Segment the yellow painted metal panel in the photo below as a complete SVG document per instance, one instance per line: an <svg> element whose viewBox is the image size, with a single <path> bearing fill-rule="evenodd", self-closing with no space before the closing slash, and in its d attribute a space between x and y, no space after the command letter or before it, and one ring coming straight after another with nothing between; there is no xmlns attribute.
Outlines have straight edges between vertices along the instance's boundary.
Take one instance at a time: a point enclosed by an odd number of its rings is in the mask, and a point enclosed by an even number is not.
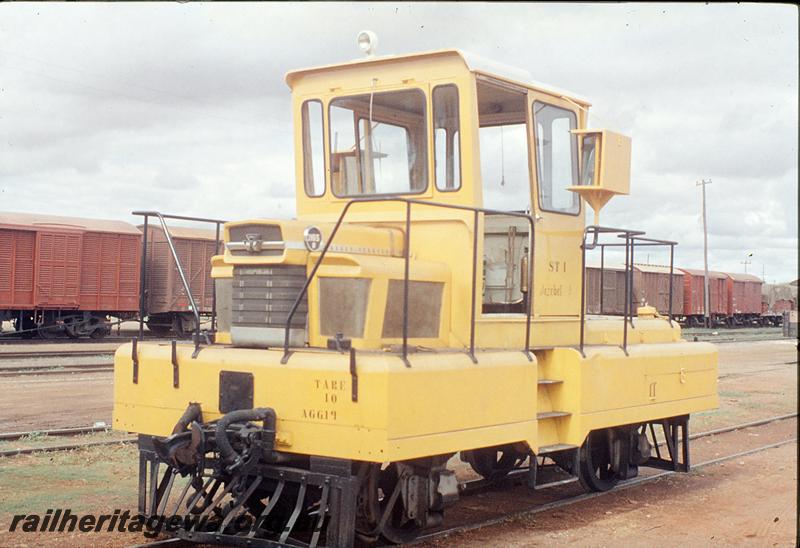
<svg viewBox="0 0 800 548"><path fill-rule="evenodd" d="M349 355L330 351L296 351L286 365L280 364L281 351L233 348L218 346L203 349L196 359L191 358L192 346L179 346L180 386L173 387L169 345L139 344L138 384L132 382L131 345L123 345L115 355L114 428L165 437L190 401L201 403L205 422L219 417L219 375L221 371L251 372L254 376L254 407L273 407L277 412L280 449L298 453L380 461L425 456L435 446L439 452L454 452L460 449L503 443L512 432L515 441L535 440L536 364L520 352L480 353L478 365L463 353L442 352L410 355L411 369L395 354L367 352L357 353L358 402L352 401Z"/></svg>

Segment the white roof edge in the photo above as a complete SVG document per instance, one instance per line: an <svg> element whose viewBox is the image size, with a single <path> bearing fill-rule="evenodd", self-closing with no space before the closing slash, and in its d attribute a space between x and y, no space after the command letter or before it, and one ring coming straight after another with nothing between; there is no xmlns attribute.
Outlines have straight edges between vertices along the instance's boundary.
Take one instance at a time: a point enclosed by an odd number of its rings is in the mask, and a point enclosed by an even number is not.
<svg viewBox="0 0 800 548"><path fill-rule="evenodd" d="M470 71L497 76L517 83L525 86L535 88L582 102L587 104L591 104L587 98L573 92L555 87L535 80L529 71L489 59L477 54L465 50L458 49L454 50L463 58Z"/></svg>
<svg viewBox="0 0 800 548"><path fill-rule="evenodd" d="M361 58L339 63L294 69L286 73L285 80L290 87L293 77L302 73L391 60L447 54L455 54L461 57L470 71L498 77L525 87L533 88L581 102L586 105L591 105L590 101L584 96L546 84L534 80L530 72L524 69L501 63L462 49L451 48L442 50L435 50L402 54L388 54Z"/></svg>

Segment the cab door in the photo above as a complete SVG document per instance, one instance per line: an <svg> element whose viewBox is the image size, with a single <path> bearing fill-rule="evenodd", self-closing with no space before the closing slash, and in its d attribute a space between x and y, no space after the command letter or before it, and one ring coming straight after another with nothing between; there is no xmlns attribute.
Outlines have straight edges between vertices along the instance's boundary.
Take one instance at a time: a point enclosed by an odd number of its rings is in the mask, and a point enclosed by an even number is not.
<svg viewBox="0 0 800 548"><path fill-rule="evenodd" d="M535 317L558 317L570 319L580 317L582 272L581 245L584 227L584 212L580 197L566 188L579 184L578 164L579 160L578 138L569 131L585 126L585 112L577 108L575 104L550 95L529 91L528 96L528 118L532 187L531 200L535 222L533 311Z"/></svg>

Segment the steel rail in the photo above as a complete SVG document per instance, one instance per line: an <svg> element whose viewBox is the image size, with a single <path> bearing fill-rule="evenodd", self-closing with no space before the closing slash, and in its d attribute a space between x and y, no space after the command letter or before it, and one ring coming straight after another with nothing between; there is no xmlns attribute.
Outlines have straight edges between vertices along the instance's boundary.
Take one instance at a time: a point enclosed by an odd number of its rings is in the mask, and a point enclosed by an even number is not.
<svg viewBox="0 0 800 548"><path fill-rule="evenodd" d="M89 433L111 431L111 426L94 426L90 427L73 427L44 430L36 430L25 432L14 432L0 433L0 440L6 441L10 440L13 441L28 436L38 435L47 436L69 436Z"/></svg>
<svg viewBox="0 0 800 548"><path fill-rule="evenodd" d="M620 483L613 489L608 491L586 493L543 504L533 506L504 515L481 521L453 527L423 535L406 544L413 545L448 537L454 534L463 533L502 523L585 501L613 493L678 473L674 471L663 471L653 475L638 478ZM688 439L695 439L771 423L797 417L797 413L791 413L749 422L690 435ZM733 454L693 464L693 468L708 466L796 442L798 438L791 438ZM155 542L135 545L130 548L146 548L154 546L191 546L181 543L179 539L174 538ZM484 480L476 480L467 483L472 485L482 483L488 486L491 482Z"/></svg>
<svg viewBox="0 0 800 548"><path fill-rule="evenodd" d="M69 444L53 446L49 446L30 448L13 449L0 451L0 457L12 457L20 455L62 451L108 445L119 444L127 444L136 442L136 438L122 438L115 440L110 440L87 442L79 444Z"/></svg>
<svg viewBox="0 0 800 548"><path fill-rule="evenodd" d="M101 350L90 350L65 350L51 351L22 352L20 351L6 352L0 351L0 362L7 359L31 358L32 359L73 357L113 355L117 349Z"/></svg>
<svg viewBox="0 0 800 548"><path fill-rule="evenodd" d="M693 440L716 435L758 426L769 424L780 421L798 417L798 413L792 413L788 414L775 416L707 431L690 434L688 439ZM498 484L492 480L480 479L460 483L461 494L470 494L488 488L494 487ZM502 479L512 478L519 475L526 476L530 467L524 466L513 470ZM572 476L568 479L557 481L556 484L564 484L578 481L577 477ZM658 441L658 447L666 445L666 441Z"/></svg>
<svg viewBox="0 0 800 548"><path fill-rule="evenodd" d="M533 506L501 516L474 523L458 526L421 536L408 544L413 545L450 536L454 534L463 533L499 524L551 510L567 506L611 494L678 473L674 471L663 471L651 476L641 477L618 484L615 488L608 491L587 493L539 505ZM795 437L733 454L693 464L691 468L698 468L708 466L797 442L799 438Z"/></svg>
<svg viewBox="0 0 800 548"><path fill-rule="evenodd" d="M5 377L14 377L37 376L90 373L109 372L113 371L114 367L113 363L103 363L101 364L83 364L63 365L41 366L25 366L0 368L0 378Z"/></svg>

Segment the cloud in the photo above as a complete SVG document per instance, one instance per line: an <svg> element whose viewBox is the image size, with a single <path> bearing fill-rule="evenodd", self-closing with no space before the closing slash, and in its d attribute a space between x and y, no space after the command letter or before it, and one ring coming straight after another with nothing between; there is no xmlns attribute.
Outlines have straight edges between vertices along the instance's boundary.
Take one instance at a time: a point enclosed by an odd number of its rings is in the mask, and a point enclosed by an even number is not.
<svg viewBox="0 0 800 548"><path fill-rule="evenodd" d="M797 150L798 36L796 7L787 5L696 4L275 3L222 5L189 3L117 4L19 4L0 4L0 209L58 213L126 219L137 207L229 219L294 215L294 168L290 93L282 77L291 69L357 59L356 32L369 27L379 35L378 54L458 47L531 71L535 79L591 98L590 125L618 130L633 136L632 196L614 199L601 214L605 224L645 228L650 235L680 240L675 260L692 267L703 266L698 178L712 178L708 191L710 258L718 270L738 270L744 253L753 251L752 268L760 274L762 265L780 281L797 277ZM487 160L487 170L497 172L496 162ZM514 166L507 166L506 177L516 176Z"/></svg>

